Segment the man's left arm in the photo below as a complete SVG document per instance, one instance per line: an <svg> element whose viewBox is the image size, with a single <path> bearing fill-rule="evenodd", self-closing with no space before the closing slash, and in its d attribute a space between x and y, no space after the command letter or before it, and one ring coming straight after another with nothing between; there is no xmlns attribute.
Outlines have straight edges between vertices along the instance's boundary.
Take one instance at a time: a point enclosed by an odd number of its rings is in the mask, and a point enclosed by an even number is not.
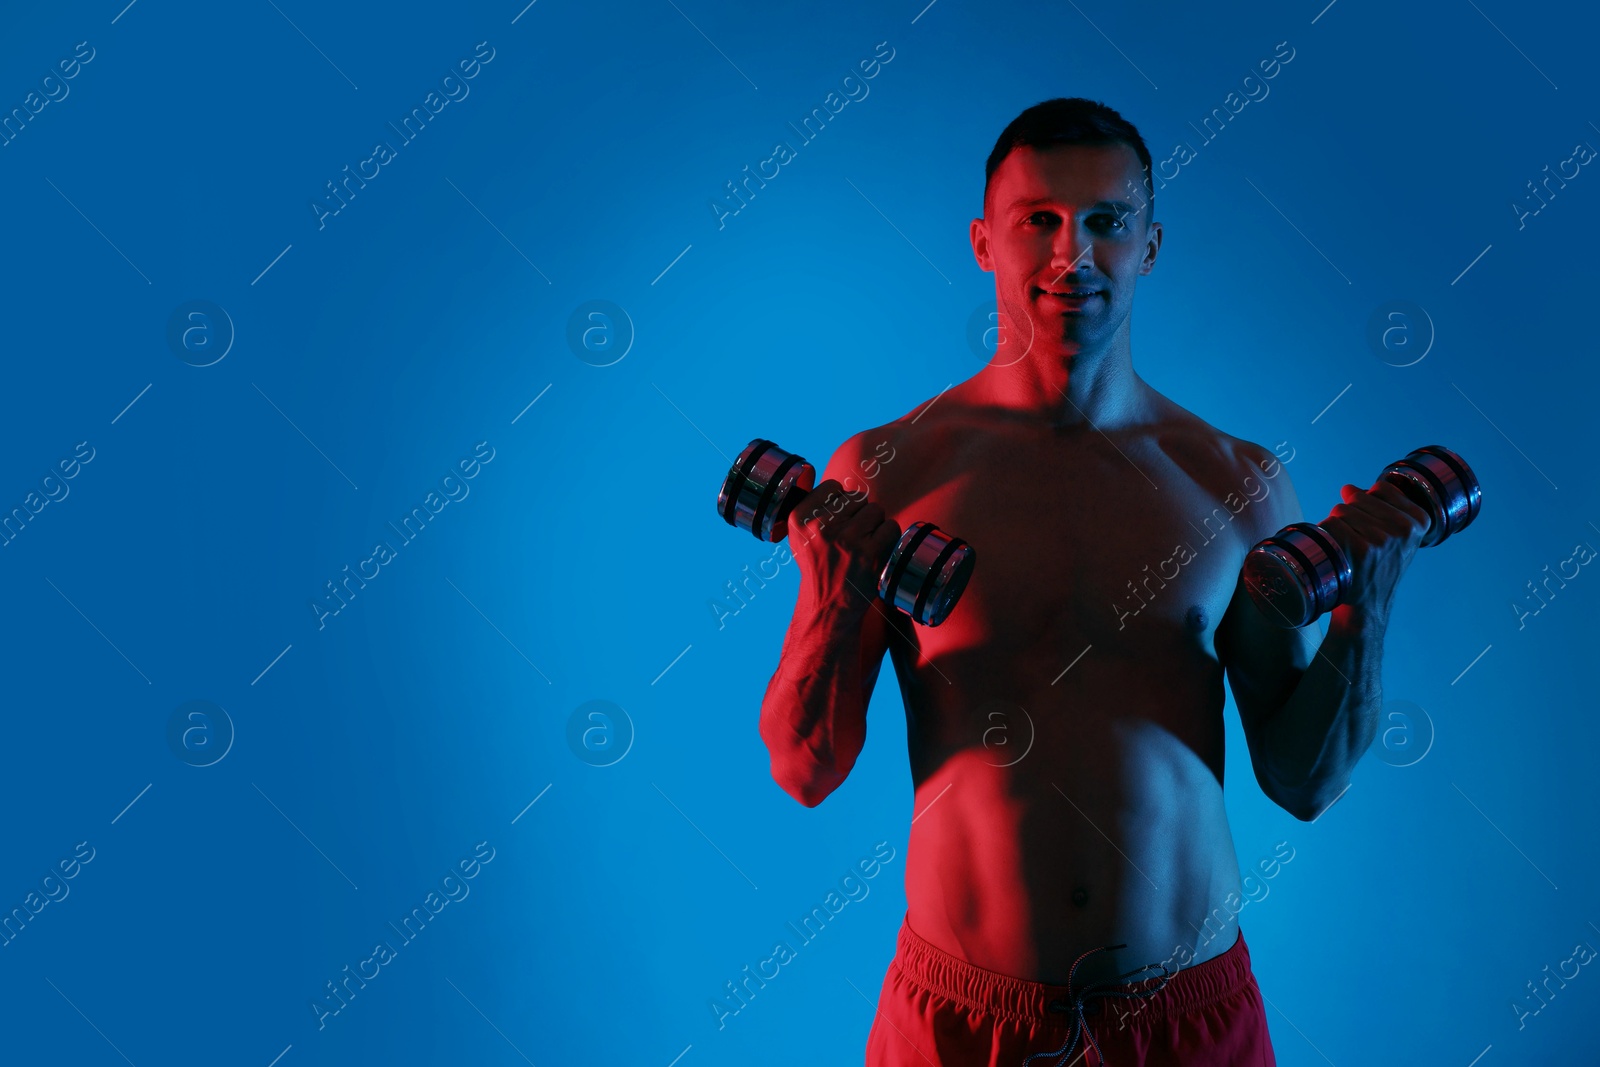
<svg viewBox="0 0 1600 1067"><path fill-rule="evenodd" d="M1280 627L1254 604L1240 579L1217 633L1216 644L1238 707L1258 783L1269 798L1302 821L1315 820L1347 787L1354 767L1374 739L1380 713L1382 646L1396 586L1428 528L1428 515L1393 485L1381 479L1366 493L1349 483L1341 488L1342 501L1320 525L1344 548L1352 567L1352 586L1346 599L1329 613L1329 630L1318 644L1313 626L1296 629ZM1286 470L1280 469L1252 525L1258 540L1301 518L1300 506ZM1249 451L1259 469L1274 461L1264 448Z"/></svg>

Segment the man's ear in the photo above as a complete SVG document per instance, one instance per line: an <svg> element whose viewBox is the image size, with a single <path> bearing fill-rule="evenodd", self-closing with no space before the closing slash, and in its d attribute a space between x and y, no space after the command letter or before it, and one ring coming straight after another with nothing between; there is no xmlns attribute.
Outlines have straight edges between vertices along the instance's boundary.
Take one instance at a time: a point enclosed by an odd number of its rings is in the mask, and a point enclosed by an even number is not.
<svg viewBox="0 0 1600 1067"><path fill-rule="evenodd" d="M1149 225L1146 253L1139 272L1143 276L1149 274L1153 268L1161 244L1163 233L1161 225L1158 221L1152 221Z"/></svg>
<svg viewBox="0 0 1600 1067"><path fill-rule="evenodd" d="M981 269L991 273L994 269L993 259L990 253L986 219L980 217L972 219L969 230L969 235L975 257Z"/></svg>

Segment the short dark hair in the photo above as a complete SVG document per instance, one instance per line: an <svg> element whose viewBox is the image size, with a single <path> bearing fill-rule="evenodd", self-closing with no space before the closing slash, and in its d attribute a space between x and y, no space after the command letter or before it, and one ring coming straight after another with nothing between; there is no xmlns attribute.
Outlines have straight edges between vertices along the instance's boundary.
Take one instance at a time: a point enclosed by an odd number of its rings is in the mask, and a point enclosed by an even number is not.
<svg viewBox="0 0 1600 1067"><path fill-rule="evenodd" d="M1142 166L1149 210L1147 218L1153 218L1154 198L1152 159L1143 139L1136 127L1117 112L1103 103L1079 97L1046 100L1024 110L1003 130L986 162L984 194L985 204L993 173L1011 151L1019 147L1045 147L1057 145L1089 145L1126 144L1136 152Z"/></svg>

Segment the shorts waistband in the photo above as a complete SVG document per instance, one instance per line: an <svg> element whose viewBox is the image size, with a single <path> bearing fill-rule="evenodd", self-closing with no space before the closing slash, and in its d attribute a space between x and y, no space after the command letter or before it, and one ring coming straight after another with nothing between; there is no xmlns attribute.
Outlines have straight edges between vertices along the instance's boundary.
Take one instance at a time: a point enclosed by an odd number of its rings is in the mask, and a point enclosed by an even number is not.
<svg viewBox="0 0 1600 1067"><path fill-rule="evenodd" d="M1068 1019L1050 1010L1052 1002L1071 1002L1067 986L1028 981L979 968L927 942L912 930L907 917L899 931L895 963L906 977L934 993L982 1013L1019 1022L1037 1023L1042 1019ZM1150 1022L1186 1015L1231 996L1251 982L1250 955L1240 927L1235 943L1226 951L1206 961L1176 970L1162 987L1159 964L1153 965L1148 978L1108 987L1131 993L1142 993L1160 987L1159 991L1138 1001L1137 1015ZM1078 981L1074 991L1081 994L1086 983ZM1129 1001L1117 1001L1128 1010L1133 1008ZM1096 1000L1085 1005L1092 1012Z"/></svg>

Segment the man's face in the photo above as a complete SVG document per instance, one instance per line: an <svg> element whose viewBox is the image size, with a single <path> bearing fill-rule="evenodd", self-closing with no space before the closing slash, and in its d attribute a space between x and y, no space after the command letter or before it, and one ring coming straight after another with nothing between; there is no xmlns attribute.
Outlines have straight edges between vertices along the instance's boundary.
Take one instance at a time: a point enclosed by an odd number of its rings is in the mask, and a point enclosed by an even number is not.
<svg viewBox="0 0 1600 1067"><path fill-rule="evenodd" d="M996 357L998 366L1018 362L1030 349L1048 353L1103 348L1129 318L1137 276L1151 271L1161 239L1161 224L1150 222L1133 190L1143 190L1143 170L1133 147L1121 143L1097 146L1072 145L1014 148L992 174L985 206L986 217L972 220L970 237L981 269L994 272L1006 346Z"/></svg>

